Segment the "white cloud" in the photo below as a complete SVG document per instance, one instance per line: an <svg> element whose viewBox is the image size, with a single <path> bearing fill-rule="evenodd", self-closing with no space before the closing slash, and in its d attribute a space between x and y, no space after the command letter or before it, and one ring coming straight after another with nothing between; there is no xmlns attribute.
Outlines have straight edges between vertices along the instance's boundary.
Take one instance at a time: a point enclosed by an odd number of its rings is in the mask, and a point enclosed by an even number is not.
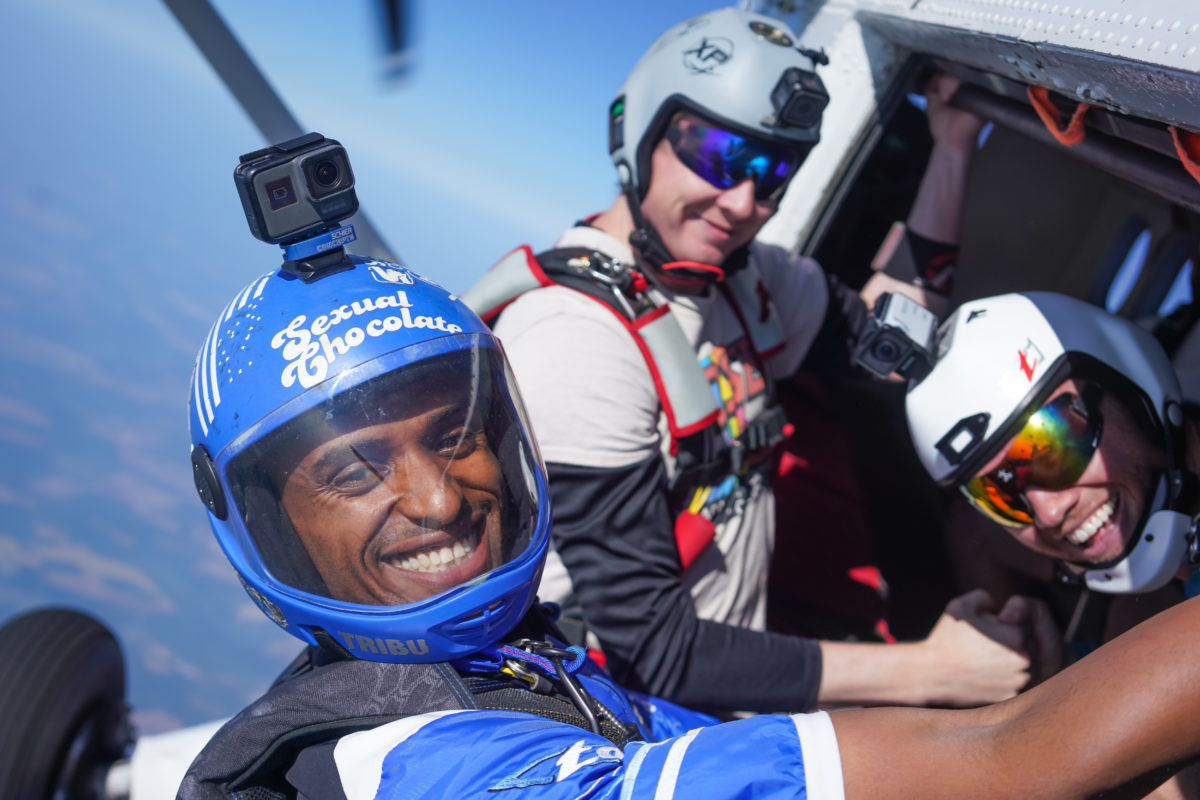
<svg viewBox="0 0 1200 800"><path fill-rule="evenodd" d="M267 619L262 610L247 597L246 602L238 604L234 614L234 620L239 623L247 623L256 625L260 622Z"/></svg>
<svg viewBox="0 0 1200 800"><path fill-rule="evenodd" d="M16 427L8 425L0 425L0 440L19 447L27 448L33 450L46 447L43 437L28 428Z"/></svg>
<svg viewBox="0 0 1200 800"><path fill-rule="evenodd" d="M151 674L167 676L178 675L192 682L198 683L206 679L206 673L198 667L177 655L173 649L157 641L143 641L137 649L139 660L142 666Z"/></svg>
<svg viewBox="0 0 1200 800"><path fill-rule="evenodd" d="M82 218L68 214L60 205L50 201L50 198L27 193L21 194L9 194L3 197L3 205L6 214L13 219L28 223L36 227L39 232L53 241L65 242L82 240L92 234L93 228ZM24 282L46 282L37 276L38 270L13 270L14 277L27 273L31 273L28 277L20 278Z"/></svg>
<svg viewBox="0 0 1200 800"><path fill-rule="evenodd" d="M104 482L102 493L122 503L136 515L158 530L164 532L177 532L179 528L179 514L183 507L185 495L173 489L167 490L153 485L143 476L122 471L110 474Z"/></svg>
<svg viewBox="0 0 1200 800"><path fill-rule="evenodd" d="M43 428L49 427L51 423L50 418L40 409L19 399L7 394L0 393L0 418L26 425L31 425Z"/></svg>
<svg viewBox="0 0 1200 800"><path fill-rule="evenodd" d="M36 501L26 492L19 492L4 484L0 484L0 504L13 506L28 509L32 509L37 507Z"/></svg>
<svg viewBox="0 0 1200 800"><path fill-rule="evenodd" d="M83 488L76 480L57 474L49 474L32 479L28 485L30 493L35 496L52 501L62 501L75 498L83 494Z"/></svg>
<svg viewBox="0 0 1200 800"><path fill-rule="evenodd" d="M167 613L175 611L175 603L163 589L143 571L125 561L113 558L82 544L71 541L65 531L43 523L35 525L33 541L24 542L12 536L0 535L0 576L10 577L21 571L36 571L43 582L70 595L144 613L148 612Z"/></svg>

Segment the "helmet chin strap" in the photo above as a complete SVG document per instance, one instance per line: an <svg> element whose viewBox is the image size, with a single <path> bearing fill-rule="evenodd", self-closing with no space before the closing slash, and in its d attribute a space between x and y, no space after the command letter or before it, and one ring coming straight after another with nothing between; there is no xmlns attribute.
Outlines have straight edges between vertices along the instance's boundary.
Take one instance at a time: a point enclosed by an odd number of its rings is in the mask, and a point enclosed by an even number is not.
<svg viewBox="0 0 1200 800"><path fill-rule="evenodd" d="M642 213L640 203L636 199L636 194L631 187L625 186L624 191L634 228L629 237L629 242L639 256L639 260L672 289L686 293L698 293L725 278L726 272L721 266L698 262L677 260L662 240L658 232Z"/></svg>

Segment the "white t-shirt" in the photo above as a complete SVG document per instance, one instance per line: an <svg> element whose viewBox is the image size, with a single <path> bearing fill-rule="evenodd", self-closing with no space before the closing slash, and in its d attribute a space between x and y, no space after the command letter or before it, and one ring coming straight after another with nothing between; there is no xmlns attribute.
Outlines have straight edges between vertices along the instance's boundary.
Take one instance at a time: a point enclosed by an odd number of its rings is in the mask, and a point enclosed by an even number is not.
<svg viewBox="0 0 1200 800"><path fill-rule="evenodd" d="M596 300L558 285L529 291L506 308L494 328L510 360L545 461L600 469L626 467L659 453L670 462L667 430L657 391L642 353L615 313ZM754 469L741 480L731 478L712 488L693 507L715 522L715 547L708 547L681 577L694 598L697 617L756 630L765 629L766 582L774 538L774 504L767 471ZM737 314L719 291L700 297L664 293L670 308L708 376L721 409L720 422L734 436L767 407L769 382L761 373ZM754 243L749 257L766 291L755 293L772 304L782 327L785 343L764 365L772 380L789 375L799 367L820 327L828 305L828 287L822 270L813 260L791 256L780 248ZM568 230L554 246L593 248L630 265L634 261L630 248L597 228L581 226ZM559 560L550 558L539 594L544 600L561 601L570 585ZM741 310L746 314L764 313L761 307Z"/></svg>

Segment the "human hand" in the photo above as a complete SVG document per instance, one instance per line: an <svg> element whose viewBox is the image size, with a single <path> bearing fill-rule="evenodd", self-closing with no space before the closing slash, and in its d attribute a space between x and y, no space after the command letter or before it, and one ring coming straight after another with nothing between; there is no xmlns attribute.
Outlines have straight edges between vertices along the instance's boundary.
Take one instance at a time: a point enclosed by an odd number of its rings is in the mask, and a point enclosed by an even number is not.
<svg viewBox="0 0 1200 800"><path fill-rule="evenodd" d="M930 132L935 142L961 150L973 150L985 121L972 113L952 106L950 101L962 82L957 78L943 73L937 73L926 86L925 95L927 103L926 112Z"/></svg>
<svg viewBox="0 0 1200 800"><path fill-rule="evenodd" d="M1000 622L1016 625L1022 630L1024 639L1021 650L1031 658L1031 685L1041 682L1061 669L1063 665L1063 649L1061 635L1047 605L1039 599L1015 595L1008 599L1004 606L996 616Z"/></svg>
<svg viewBox="0 0 1200 800"><path fill-rule="evenodd" d="M1012 697L1030 681L1030 659L1024 650L1026 638L1025 631L1020 625L1000 619L995 613L995 603L985 590L977 589L950 601L929 635L920 645L927 657L927 694L930 704L963 707L998 702ZM1015 607L1009 611L1009 617L1020 616L1023 608Z"/></svg>

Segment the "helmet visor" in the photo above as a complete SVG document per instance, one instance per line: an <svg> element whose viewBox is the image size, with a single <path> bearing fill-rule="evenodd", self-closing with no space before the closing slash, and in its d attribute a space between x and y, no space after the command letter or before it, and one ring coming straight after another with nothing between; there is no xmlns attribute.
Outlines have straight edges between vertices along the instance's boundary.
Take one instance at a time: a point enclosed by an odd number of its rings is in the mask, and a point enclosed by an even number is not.
<svg viewBox="0 0 1200 800"><path fill-rule="evenodd" d="M502 354L491 347L476 347L411 363L347 388L274 430L232 460L227 475L252 544L271 578L295 589L344 603L394 607L423 601L480 580L518 558L528 549L538 518L540 465Z"/></svg>
<svg viewBox="0 0 1200 800"><path fill-rule="evenodd" d="M808 154L808 148L787 147L747 137L719 127L690 112L682 111L673 116L664 135L676 156L690 170L716 188L729 189L748 177L754 180L754 194L757 201L777 199Z"/></svg>
<svg viewBox="0 0 1200 800"><path fill-rule="evenodd" d="M1032 415L1009 445L1002 461L987 473L968 481L961 490L975 508L997 523L1010 527L1024 527L1033 523L1032 509L1024 493L1031 487L1060 491L1074 485L1086 469L1099 443L1103 425L1096 399L1067 392L1058 395Z"/></svg>

